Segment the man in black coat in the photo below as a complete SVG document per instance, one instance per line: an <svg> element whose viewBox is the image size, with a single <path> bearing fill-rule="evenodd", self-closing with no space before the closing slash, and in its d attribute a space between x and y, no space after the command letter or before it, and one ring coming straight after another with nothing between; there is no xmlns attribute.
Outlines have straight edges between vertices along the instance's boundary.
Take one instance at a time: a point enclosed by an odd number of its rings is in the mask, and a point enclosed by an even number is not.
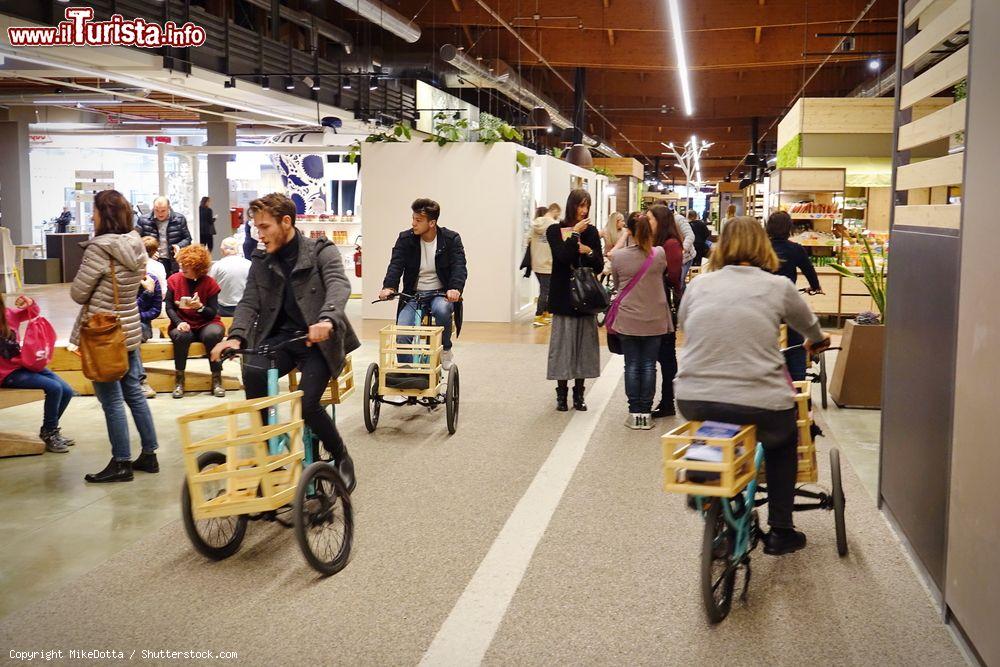
<svg viewBox="0 0 1000 667"><path fill-rule="evenodd" d="M417 307L429 305L434 324L443 327L442 342L442 367L448 371L453 363L452 342L452 314L455 316L456 335L460 332L462 319L461 298L467 278L466 258L460 235L456 232L439 226L440 206L433 200L422 198L412 203L411 229L401 233L395 244L379 298L387 299L398 290L402 278L403 292L419 297L400 306L397 315L397 324L414 325ZM446 292L446 296L432 295L442 291Z"/></svg>
<svg viewBox="0 0 1000 667"><path fill-rule="evenodd" d="M698 217L696 212L692 210L688 215L689 222L695 237L694 248L695 246L696 256L693 262L693 266L701 266L703 259L708 255L710 231L706 222Z"/></svg>
<svg viewBox="0 0 1000 667"><path fill-rule="evenodd" d="M175 259L177 251L181 248L190 245L193 241L185 216L175 212L171 209L169 200L162 196L154 200L152 210L149 215L140 217L136 224L136 229L142 237L152 237L158 239L160 250L160 261L164 265L168 277L179 270Z"/></svg>
<svg viewBox="0 0 1000 667"><path fill-rule="evenodd" d="M361 345L344 310L352 289L343 267L340 251L326 238L312 239L295 228L296 207L286 195L274 193L251 202L250 209L263 249L255 250L243 296L236 308L228 336L211 351L211 360L218 360L225 349L257 348L285 343L306 333L308 339L284 346L277 357L279 374L283 376L296 367L300 372L299 388L302 392L302 415L305 422L331 455L349 490L353 490L355 479L353 462L331 416L320 403L331 379L339 377L347 356ZM265 397L268 391L267 360L249 356L244 364L243 378L247 399Z"/></svg>

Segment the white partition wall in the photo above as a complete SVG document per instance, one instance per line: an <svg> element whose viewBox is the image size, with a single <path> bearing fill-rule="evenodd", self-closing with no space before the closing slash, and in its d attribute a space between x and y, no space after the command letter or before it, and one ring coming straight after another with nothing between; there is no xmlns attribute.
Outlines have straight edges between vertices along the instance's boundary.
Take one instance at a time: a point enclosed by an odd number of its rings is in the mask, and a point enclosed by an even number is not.
<svg viewBox="0 0 1000 667"><path fill-rule="evenodd" d="M595 224L601 227L606 221L609 211L607 198L604 194L607 186L607 178L596 174L592 171L566 162L551 156L545 155L535 158L533 165L536 180L537 205L542 207L555 202L564 208L574 179L583 179L585 188L591 195L593 203L591 217Z"/></svg>
<svg viewBox="0 0 1000 667"><path fill-rule="evenodd" d="M410 227L411 203L419 197L430 197L441 205L440 225L460 233L466 250L469 276L464 295L465 322L510 322L516 312L516 284L522 251L520 226L521 194L516 155L518 147L507 142L489 146L478 143L457 143L439 147L434 143L412 142L363 145L361 174L366 186L362 194L364 271L362 316L367 319L393 319L395 314L395 303L371 304L380 289L393 246L399 234Z"/></svg>

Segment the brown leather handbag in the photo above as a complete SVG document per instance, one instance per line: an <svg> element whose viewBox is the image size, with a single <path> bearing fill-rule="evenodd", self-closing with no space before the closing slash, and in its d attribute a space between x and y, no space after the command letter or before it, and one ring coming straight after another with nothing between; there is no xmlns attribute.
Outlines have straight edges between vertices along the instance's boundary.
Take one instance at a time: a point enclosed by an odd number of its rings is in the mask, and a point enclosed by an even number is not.
<svg viewBox="0 0 1000 667"><path fill-rule="evenodd" d="M113 286L115 313L100 312L92 313L81 325L79 332L79 348L82 360L82 370L85 377L95 382L115 382L121 380L129 369L129 361L124 330L118 314L119 306L119 293L114 260L111 259L111 277Z"/></svg>

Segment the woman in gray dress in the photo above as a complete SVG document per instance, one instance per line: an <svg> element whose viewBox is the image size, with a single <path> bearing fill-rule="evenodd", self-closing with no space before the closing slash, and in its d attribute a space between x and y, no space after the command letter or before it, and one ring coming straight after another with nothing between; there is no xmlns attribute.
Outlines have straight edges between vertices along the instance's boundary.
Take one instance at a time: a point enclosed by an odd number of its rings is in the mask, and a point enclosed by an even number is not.
<svg viewBox="0 0 1000 667"><path fill-rule="evenodd" d="M584 400L584 379L600 377L600 354L596 316L574 312L570 296L572 269L581 266L590 266L596 275L602 271L604 263L599 232L590 219L591 197L585 189L572 190L566 203L564 219L559 223L552 224L545 232L553 257L549 296L549 309L553 316L548 358L547 379L557 381L557 411L567 411L568 381L574 379L573 408L584 412L587 408Z"/></svg>

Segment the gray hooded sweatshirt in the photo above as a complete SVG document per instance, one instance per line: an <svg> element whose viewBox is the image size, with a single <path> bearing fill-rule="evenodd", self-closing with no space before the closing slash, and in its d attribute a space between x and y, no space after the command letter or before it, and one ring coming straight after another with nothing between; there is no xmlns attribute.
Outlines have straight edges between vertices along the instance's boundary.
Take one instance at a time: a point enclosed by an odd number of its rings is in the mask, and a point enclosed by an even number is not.
<svg viewBox="0 0 1000 667"><path fill-rule="evenodd" d="M138 349L141 342L141 327L137 304L137 296L141 281L145 275L147 256L142 240L138 233L134 231L127 234L104 234L81 244L85 249L80 268L71 287L71 298L83 306L74 326L70 341L74 345L79 345L79 329L82 321L94 312L116 313L119 317L125 333L127 349L131 351ZM118 298L116 304L111 273L113 259L118 286Z"/></svg>

